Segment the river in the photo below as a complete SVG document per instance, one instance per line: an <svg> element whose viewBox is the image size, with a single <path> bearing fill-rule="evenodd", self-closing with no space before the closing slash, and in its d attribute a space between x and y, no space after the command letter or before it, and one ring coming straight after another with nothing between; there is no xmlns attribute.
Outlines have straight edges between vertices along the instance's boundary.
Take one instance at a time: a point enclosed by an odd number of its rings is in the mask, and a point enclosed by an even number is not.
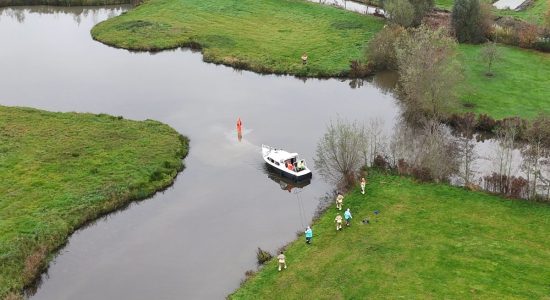
<svg viewBox="0 0 550 300"><path fill-rule="evenodd" d="M50 265L36 290L28 296L33 299L221 299L237 288L246 270L256 269L255 250L259 247L274 252L277 248L294 239L312 217L320 199L332 189L316 173L313 162L316 145L329 122L337 117L367 121L376 118L383 121L387 130L391 130L399 111L396 101L382 86L386 84L383 76L358 88L351 88L347 80L302 80L287 76L261 75L203 62L201 54L185 50L167 51L155 54L130 52L109 47L92 40L89 30L98 22L123 12L129 7L83 8L20 7L0 9L0 105L33 107L52 111L106 113L136 120L153 119L166 123L191 139L191 147L185 170L177 178L173 186L149 199L135 203L123 210L113 213L74 233ZM262 143L301 153L313 169L314 177L309 185L287 191L285 183L269 178L260 155L260 147ZM238 116L244 121L244 135L240 142L234 129Z"/></svg>

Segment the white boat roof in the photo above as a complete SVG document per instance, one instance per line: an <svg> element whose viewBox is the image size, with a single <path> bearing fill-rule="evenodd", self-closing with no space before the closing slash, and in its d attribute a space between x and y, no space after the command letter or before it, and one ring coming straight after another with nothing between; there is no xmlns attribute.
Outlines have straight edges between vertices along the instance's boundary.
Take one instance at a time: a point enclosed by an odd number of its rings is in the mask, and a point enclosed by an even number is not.
<svg viewBox="0 0 550 300"><path fill-rule="evenodd" d="M268 154L267 156L279 162L296 157L299 155L296 153L290 153L286 151L278 149L276 150L271 150Z"/></svg>

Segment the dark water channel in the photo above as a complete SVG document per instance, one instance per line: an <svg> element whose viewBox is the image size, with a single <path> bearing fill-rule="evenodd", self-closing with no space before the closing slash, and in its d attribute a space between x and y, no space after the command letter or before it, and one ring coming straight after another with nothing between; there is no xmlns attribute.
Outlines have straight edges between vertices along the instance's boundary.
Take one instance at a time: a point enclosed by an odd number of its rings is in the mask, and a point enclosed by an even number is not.
<svg viewBox="0 0 550 300"><path fill-rule="evenodd" d="M122 12L128 8L77 8L21 7L0 10L0 105L25 106L55 111L70 111L113 114L132 119L156 119L168 124L191 139L191 150L186 162L187 167L172 187L150 199L130 205L127 209L114 213L75 233L50 266L32 299L221 299L237 287L246 270L255 268L255 251L258 246L273 251L296 237L295 233L310 220L321 197L332 189L315 174L310 185L286 191L287 185L267 176L258 147L263 143L298 152L312 165L315 147L328 122L337 117L361 120L382 119L388 131L392 128L399 109L392 95L384 92L385 77L381 76L359 88L350 88L350 82L337 80L300 80L292 77L265 76L202 62L201 54L183 50L158 53L134 53L108 47L92 40L89 31L95 23ZM239 115L244 122L244 138L238 142L234 124Z"/></svg>

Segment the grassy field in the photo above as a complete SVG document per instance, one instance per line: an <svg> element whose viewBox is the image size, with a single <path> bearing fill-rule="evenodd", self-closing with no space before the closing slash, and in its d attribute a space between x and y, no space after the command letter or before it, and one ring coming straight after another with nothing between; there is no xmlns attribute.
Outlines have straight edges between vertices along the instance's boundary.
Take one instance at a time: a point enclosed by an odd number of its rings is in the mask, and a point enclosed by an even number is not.
<svg viewBox="0 0 550 300"><path fill-rule="evenodd" d="M483 47L476 45L464 45L459 46L460 57L465 73L465 84L461 92L461 102L475 105L473 111L477 113L487 113L495 118L501 118L509 116L519 116L525 118L532 118L542 112L550 114L550 54L506 46L498 46L501 57L493 68L494 76L490 77L485 76L486 65L481 59L479 53Z"/></svg>
<svg viewBox="0 0 550 300"><path fill-rule="evenodd" d="M117 47L135 50L163 50L182 46L201 47L205 61L220 63L264 73L284 73L302 76L340 76L348 73L351 60L360 59L363 55L363 47L384 24L382 19L361 15L317 4L296 0L201 0L151 0L127 13L96 25L92 30L92 36L103 43ZM307 65L302 65L301 56L306 52L309 58Z"/></svg>
<svg viewBox="0 0 550 300"><path fill-rule="evenodd" d="M520 11L508 10L502 10L493 8L493 13L497 16L510 16L527 21L532 23L541 24L543 23L543 17L548 9L550 1L548 0L533 0L533 3L526 8ZM437 7L449 10L451 10L454 2L453 0L436 0L435 3ZM481 2L489 3L489 4L495 1L487 0L481 0Z"/></svg>
<svg viewBox="0 0 550 300"><path fill-rule="evenodd" d="M0 0L0 7L13 6L19 6L40 5L63 6L91 6L106 5L127 4L131 3L131 0Z"/></svg>
<svg viewBox="0 0 550 300"><path fill-rule="evenodd" d="M303 237L289 245L286 252L288 269L278 273L275 261L271 261L232 295L231 299L518 299L550 299L550 211L550 205L510 200L439 184L417 184L406 178L390 176L372 175L364 197L357 189L345 197L344 206L351 208L354 216L352 226L340 232L335 232L334 221L336 211L333 205L313 226L313 245L305 245ZM361 220L368 216L371 220L371 225L362 225ZM379 210L380 214L374 217L373 210Z"/></svg>
<svg viewBox="0 0 550 300"><path fill-rule="evenodd" d="M0 300L10 293L19 293L24 286L30 283L46 265L53 251L65 243L70 233L85 223L137 199L142 199L171 184L178 171L183 169L182 159L188 153L188 141L168 126L155 121L132 121L106 115L67 113L54 113L31 109L0 106Z"/></svg>

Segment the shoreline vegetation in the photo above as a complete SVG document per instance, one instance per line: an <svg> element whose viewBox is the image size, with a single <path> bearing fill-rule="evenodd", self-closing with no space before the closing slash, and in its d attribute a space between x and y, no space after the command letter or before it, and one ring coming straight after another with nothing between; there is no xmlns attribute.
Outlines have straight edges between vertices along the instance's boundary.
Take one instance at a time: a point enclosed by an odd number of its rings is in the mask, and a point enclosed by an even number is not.
<svg viewBox="0 0 550 300"><path fill-rule="evenodd" d="M57 113L27 108L0 106L0 196L0 288L0 299L8 298L19 299L24 288L30 286L46 268L56 251L66 243L70 234L79 228L103 215L124 207L133 201L147 198L171 185L178 173L184 169L183 159L188 153L189 141L167 125L152 120L134 121L103 114Z"/></svg>
<svg viewBox="0 0 550 300"><path fill-rule="evenodd" d="M60 6L99 6L112 5L131 4L133 0L0 0L0 8L4 7L15 6L30 6L37 5Z"/></svg>
<svg viewBox="0 0 550 300"><path fill-rule="evenodd" d="M263 1L245 0L238 1L216 0L195 1L151 0L124 14L97 24L91 31L93 39L114 47L142 51L157 51L185 47L201 50L204 61L250 70L260 73L287 74L302 77L346 77L350 72L350 61L362 59L364 47L373 35L385 25L383 19L372 16L367 16L310 2L293 0L267 0ZM307 63L303 64L301 58L305 52L308 57Z"/></svg>
<svg viewBox="0 0 550 300"><path fill-rule="evenodd" d="M94 39L111 46L136 51L157 51L185 47L202 51L204 61L265 74L283 74L305 77L323 78L330 77L348 77L357 73L353 66L368 66L368 52L365 57L365 47L385 23L382 19L372 16L367 16L315 3L296 0L268 0L260 2L249 0L236 1L228 0L183 1L163 0L151 0L122 15L97 24L91 31ZM550 76L550 54L502 45L498 46L503 57L495 67L495 76L485 77L485 65L479 54L484 45L469 45L461 44L458 49L458 58L464 69L465 81L459 89L459 98L461 105L452 109L449 114L471 112L490 115L494 120L517 116L526 119L532 119L540 113L550 113L549 87L544 80ZM308 55L308 62L304 65L300 58L304 52Z"/></svg>
<svg viewBox="0 0 550 300"><path fill-rule="evenodd" d="M550 242L545 238L550 226L550 206L540 203L507 199L497 196L436 183L417 183L410 178L384 174L371 171L365 195L356 187L345 196L343 209L350 207L353 214L352 226L340 232L335 231L334 217L338 212L332 204L312 226L314 234L312 245L306 245L302 235L285 247L288 269L278 272L276 259L272 259L257 272L247 272L247 279L228 299L277 299L284 295L285 299L324 298L344 299L365 298L433 298L543 298L550 294L550 288L546 279L550 277ZM362 222L365 218L369 218L369 225ZM377 216L375 210L381 211Z"/></svg>

